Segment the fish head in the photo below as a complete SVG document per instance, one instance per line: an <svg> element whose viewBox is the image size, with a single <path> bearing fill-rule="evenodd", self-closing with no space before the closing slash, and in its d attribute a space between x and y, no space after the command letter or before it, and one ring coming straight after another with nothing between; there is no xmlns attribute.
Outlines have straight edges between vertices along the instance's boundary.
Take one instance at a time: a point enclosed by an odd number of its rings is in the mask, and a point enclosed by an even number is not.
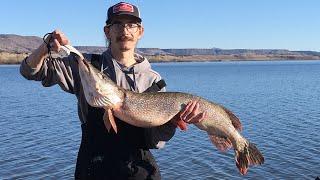
<svg viewBox="0 0 320 180"><path fill-rule="evenodd" d="M119 92L120 90L118 86L106 75L102 72L97 69L86 60L78 56L77 58L79 66L79 73L84 94L87 101L91 106L104 108L107 107L109 108L121 101L121 99L119 96Z"/></svg>

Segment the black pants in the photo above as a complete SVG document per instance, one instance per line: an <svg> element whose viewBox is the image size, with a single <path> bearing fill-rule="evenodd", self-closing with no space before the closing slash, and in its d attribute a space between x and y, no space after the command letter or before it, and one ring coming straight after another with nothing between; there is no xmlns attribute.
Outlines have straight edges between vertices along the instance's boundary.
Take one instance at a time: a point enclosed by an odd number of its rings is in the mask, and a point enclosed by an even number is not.
<svg viewBox="0 0 320 180"><path fill-rule="evenodd" d="M118 133L106 131L102 117L105 110L92 107L88 109L88 117L91 117L86 121L88 122L81 125L82 131L82 137L78 155L75 173L75 179L104 180L104 179L113 180L125 180L129 179L134 180L152 179L157 180L161 179L159 169L152 154L149 150L149 145L145 141L145 133L144 129L132 126L121 121L117 121Z"/></svg>
<svg viewBox="0 0 320 180"><path fill-rule="evenodd" d="M126 160L119 158L118 159L108 155L102 156L99 155L91 158L88 162L88 160L84 161L85 157L81 157L78 155L77 165L75 175L75 179L88 179L93 180L97 179L102 180L106 179L113 180L143 180L145 179L160 180L161 178L159 169L155 161L153 156L149 150L138 149L129 156Z"/></svg>

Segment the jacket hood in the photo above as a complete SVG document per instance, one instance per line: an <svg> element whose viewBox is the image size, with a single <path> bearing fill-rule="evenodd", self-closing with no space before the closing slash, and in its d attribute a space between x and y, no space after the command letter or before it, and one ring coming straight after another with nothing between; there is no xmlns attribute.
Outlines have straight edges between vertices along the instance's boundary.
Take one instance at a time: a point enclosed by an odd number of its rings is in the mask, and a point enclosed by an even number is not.
<svg viewBox="0 0 320 180"><path fill-rule="evenodd" d="M151 70L151 66L148 60L143 56L135 52L134 57L137 63L134 65L130 67L126 68L127 67L122 66L118 63L113 63L116 64L121 69L129 69L133 67L134 67L134 71L135 73L139 73L146 72ZM115 62L118 62L112 57L111 50L109 49L103 53L103 57L104 55L106 59L111 60Z"/></svg>

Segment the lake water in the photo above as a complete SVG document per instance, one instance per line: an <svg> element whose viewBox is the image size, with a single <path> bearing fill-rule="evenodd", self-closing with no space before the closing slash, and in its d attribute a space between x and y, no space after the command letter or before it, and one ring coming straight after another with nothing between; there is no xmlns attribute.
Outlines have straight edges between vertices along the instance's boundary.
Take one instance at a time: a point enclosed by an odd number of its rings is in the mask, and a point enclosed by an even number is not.
<svg viewBox="0 0 320 180"><path fill-rule="evenodd" d="M246 176L241 176L235 166L233 149L225 153L219 152L209 141L206 134L190 125L187 132L177 131L176 135L167 143L164 149L153 151L161 170L163 179L292 179L315 179L320 173L320 61L270 61L266 62L250 61L251 62L175 63L152 64L154 68L161 74L168 84L167 89L171 91L180 91L199 95L229 108L240 118L243 125L243 135L248 139L256 144L265 157L265 164L250 168ZM39 82L27 81L20 76L18 66L0 66L0 179L73 179L77 153L81 135L80 123L77 116L76 103L76 98L72 95L65 93L57 86L44 89Z"/></svg>

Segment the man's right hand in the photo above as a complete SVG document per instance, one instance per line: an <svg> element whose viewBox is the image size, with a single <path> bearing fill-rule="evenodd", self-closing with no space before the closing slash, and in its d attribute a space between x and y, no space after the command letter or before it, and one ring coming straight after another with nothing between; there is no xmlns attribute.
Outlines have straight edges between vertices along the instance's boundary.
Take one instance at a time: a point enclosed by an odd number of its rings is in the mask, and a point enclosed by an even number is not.
<svg viewBox="0 0 320 180"><path fill-rule="evenodd" d="M31 68L36 69L35 71L38 71L41 67L45 58L48 54L48 51L47 44L44 42L40 47L35 50L27 57L26 62ZM60 50L61 46L69 44L69 41L67 37L59 30L56 30L46 37L45 41L48 42L51 47L50 46L50 50L58 53ZM49 41L50 39L50 43Z"/></svg>
<svg viewBox="0 0 320 180"><path fill-rule="evenodd" d="M48 41L51 47L51 49L50 50L58 53L60 51L61 47L61 46L69 44L69 40L68 39L64 34L62 31L58 30L54 30L51 35L48 36L45 40L47 43ZM50 39L50 43L49 41Z"/></svg>

